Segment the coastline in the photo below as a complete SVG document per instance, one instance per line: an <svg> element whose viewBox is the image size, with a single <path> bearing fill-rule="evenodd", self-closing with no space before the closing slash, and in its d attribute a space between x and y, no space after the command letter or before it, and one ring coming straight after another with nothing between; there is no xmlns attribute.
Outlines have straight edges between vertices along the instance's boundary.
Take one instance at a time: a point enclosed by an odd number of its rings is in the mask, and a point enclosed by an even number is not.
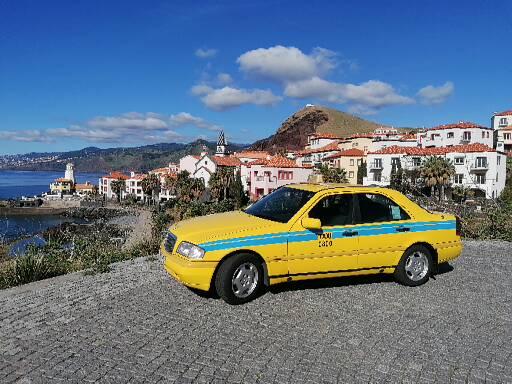
<svg viewBox="0 0 512 384"><path fill-rule="evenodd" d="M42 207L0 207L0 216L35 216L44 215L49 216L60 215L66 212L70 208L64 208Z"/></svg>

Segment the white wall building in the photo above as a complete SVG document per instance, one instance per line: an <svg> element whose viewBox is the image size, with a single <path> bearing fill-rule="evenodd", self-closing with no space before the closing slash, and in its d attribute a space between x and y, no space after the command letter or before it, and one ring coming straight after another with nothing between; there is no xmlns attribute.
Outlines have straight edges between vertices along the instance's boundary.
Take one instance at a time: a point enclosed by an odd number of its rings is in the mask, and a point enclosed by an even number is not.
<svg viewBox="0 0 512 384"><path fill-rule="evenodd" d="M460 185L470 188L475 191L475 195L490 198L498 198L505 186L506 172L506 158L505 154L480 143L466 145L461 145L450 147L423 148L401 147L389 147L375 152L367 153L367 177L363 180L364 185L373 185L386 186L390 184L391 173L394 162L400 162L402 169L412 170L420 167L423 161L429 156L440 156L451 160L455 168L455 175L452 181L453 186Z"/></svg>
<svg viewBox="0 0 512 384"><path fill-rule="evenodd" d="M279 187L288 184L306 182L313 171L312 167L299 165L293 160L280 156L275 156L269 160L257 160L252 163L247 164L249 174L250 190L250 196L252 200L256 200L270 193Z"/></svg>
<svg viewBox="0 0 512 384"><path fill-rule="evenodd" d="M98 191L100 195L105 195L107 199L112 199L117 198L117 196L112 189L111 186L112 181L117 180L123 180L125 181L130 177L125 174L121 172L112 172L108 175L103 176L99 180L99 184Z"/></svg>
<svg viewBox="0 0 512 384"><path fill-rule="evenodd" d="M304 149L306 150L313 149L318 149L326 146L334 142L338 142L340 138L333 134L325 133L314 133L307 136L307 143Z"/></svg>
<svg viewBox="0 0 512 384"><path fill-rule="evenodd" d="M418 135L418 141L421 147L444 147L480 143L488 146L492 148L494 147L493 129L469 122L464 122L462 121L458 123L443 125L428 129Z"/></svg>
<svg viewBox="0 0 512 384"><path fill-rule="evenodd" d="M491 119L491 123L492 127L495 131L496 149L503 151L509 154L512 153L512 110L506 111L494 114Z"/></svg>

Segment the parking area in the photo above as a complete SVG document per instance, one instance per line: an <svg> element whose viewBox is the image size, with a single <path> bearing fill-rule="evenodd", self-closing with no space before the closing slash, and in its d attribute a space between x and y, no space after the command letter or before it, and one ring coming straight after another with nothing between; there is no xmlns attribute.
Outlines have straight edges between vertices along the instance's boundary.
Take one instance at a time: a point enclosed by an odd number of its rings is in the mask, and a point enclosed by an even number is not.
<svg viewBox="0 0 512 384"><path fill-rule="evenodd" d="M218 299L201 297L169 278L158 261L137 260L116 265L112 272L95 276L68 275L0 292L0 382L40 383L47 382L95 382L260 383L351 383L384 382L495 383L512 382L512 244L503 242L473 242L466 242L463 255L424 286L413 288L398 285L388 278L378 277L341 279L283 285L275 288L253 302L242 306L230 306Z"/></svg>

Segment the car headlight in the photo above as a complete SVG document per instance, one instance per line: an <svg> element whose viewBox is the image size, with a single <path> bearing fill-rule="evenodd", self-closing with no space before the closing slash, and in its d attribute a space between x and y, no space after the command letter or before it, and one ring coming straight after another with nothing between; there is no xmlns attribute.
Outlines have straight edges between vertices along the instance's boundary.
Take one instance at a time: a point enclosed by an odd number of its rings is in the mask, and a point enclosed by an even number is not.
<svg viewBox="0 0 512 384"><path fill-rule="evenodd" d="M188 242L184 241L182 242L181 242L177 250L177 253L181 255L190 259L201 259L204 257L205 251L200 247Z"/></svg>

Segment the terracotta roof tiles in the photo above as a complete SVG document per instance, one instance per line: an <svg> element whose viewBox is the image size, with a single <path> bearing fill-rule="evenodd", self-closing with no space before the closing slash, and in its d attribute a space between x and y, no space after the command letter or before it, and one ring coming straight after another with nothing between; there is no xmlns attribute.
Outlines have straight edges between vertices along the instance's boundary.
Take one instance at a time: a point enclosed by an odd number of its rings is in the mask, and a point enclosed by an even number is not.
<svg viewBox="0 0 512 384"><path fill-rule="evenodd" d="M462 153L485 152L495 152L494 148L491 148L486 145L479 143L474 144L453 146L449 147L435 147L427 148L413 147L409 147L393 146L381 149L381 150L369 153L370 154L403 154L407 155L430 156L435 156L444 155L448 153Z"/></svg>
<svg viewBox="0 0 512 384"><path fill-rule="evenodd" d="M361 150L356 148L351 148L329 156L324 158L324 160L333 159L344 157L363 157L365 156L364 151Z"/></svg>

